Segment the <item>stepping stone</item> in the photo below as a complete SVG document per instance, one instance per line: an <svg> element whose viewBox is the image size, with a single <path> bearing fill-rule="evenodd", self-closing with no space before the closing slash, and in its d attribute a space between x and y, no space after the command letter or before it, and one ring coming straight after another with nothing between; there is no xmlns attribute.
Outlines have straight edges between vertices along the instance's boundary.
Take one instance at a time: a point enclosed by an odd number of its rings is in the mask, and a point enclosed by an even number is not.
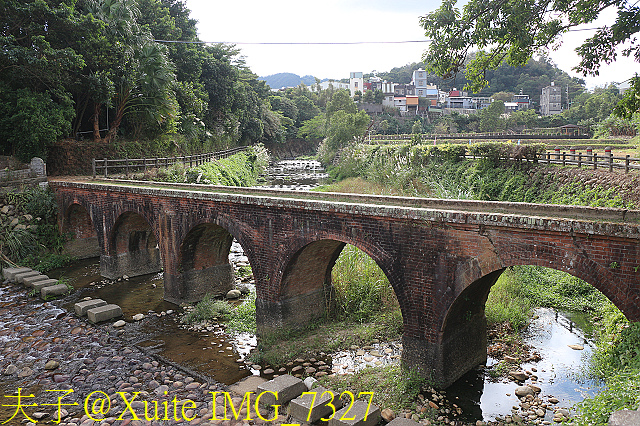
<svg viewBox="0 0 640 426"><path fill-rule="evenodd" d="M107 302L101 299L94 299L90 300L84 301L74 304L74 309L76 314L81 317L86 315L87 311L90 309L100 307L108 304Z"/></svg>
<svg viewBox="0 0 640 426"><path fill-rule="evenodd" d="M41 294L41 298L47 300L45 299L49 296L53 296L62 295L68 292L69 288L64 284L56 284L54 285L45 287L40 290Z"/></svg>
<svg viewBox="0 0 640 426"><path fill-rule="evenodd" d="M23 280L23 284L27 287L33 287L33 283L49 279L49 277L45 275L41 274L38 275L24 278Z"/></svg>
<svg viewBox="0 0 640 426"><path fill-rule="evenodd" d="M262 384L257 387L257 394L261 396L260 403L269 406L274 405L277 403L282 405L301 395L302 393L307 391L307 387L301 379L288 375L282 375ZM265 393L261 395L264 392L273 392L273 393ZM276 397L274 393L277 393L277 400Z"/></svg>
<svg viewBox="0 0 640 426"><path fill-rule="evenodd" d="M108 304L102 306L93 308L86 311L87 317L90 322L95 323L106 321L115 318L119 317L123 315L121 308L117 305L113 304Z"/></svg>
<svg viewBox="0 0 640 426"><path fill-rule="evenodd" d="M50 287L58 284L58 280L54 279L48 279L46 280L38 281L34 283L33 283L32 287L37 293L41 293L41 290L46 287Z"/></svg>
<svg viewBox="0 0 640 426"><path fill-rule="evenodd" d="M302 422L306 422L313 423L322 418L328 418L333 412L332 407L326 404L333 403L338 409L342 406L341 401L335 393L326 392L328 389L318 386L311 391L291 401L289 405L289 414L294 418ZM311 407L312 401L314 405ZM314 399L314 394L315 392L315 402Z"/></svg>
<svg viewBox="0 0 640 426"><path fill-rule="evenodd" d="M397 417L386 425L389 426L420 426L420 423L414 421L409 419Z"/></svg>
<svg viewBox="0 0 640 426"><path fill-rule="evenodd" d="M3 268L3 275L4 279L15 282L15 275L26 272L33 271L29 268L25 267L20 267L16 268Z"/></svg>
<svg viewBox="0 0 640 426"><path fill-rule="evenodd" d="M609 419L608 426L631 426L640 424L640 411L623 410L617 411L612 414Z"/></svg>
<svg viewBox="0 0 640 426"><path fill-rule="evenodd" d="M358 400L357 399L353 405L348 404L343 408L336 412L335 416L328 422L328 426L374 426L381 420L381 413L380 408L372 404L368 408L368 403ZM367 408L369 409L367 413Z"/></svg>
<svg viewBox="0 0 640 426"><path fill-rule="evenodd" d="M31 270L30 271L21 273L15 275L15 282L23 284L24 278L31 277L39 275L41 275L40 272Z"/></svg>

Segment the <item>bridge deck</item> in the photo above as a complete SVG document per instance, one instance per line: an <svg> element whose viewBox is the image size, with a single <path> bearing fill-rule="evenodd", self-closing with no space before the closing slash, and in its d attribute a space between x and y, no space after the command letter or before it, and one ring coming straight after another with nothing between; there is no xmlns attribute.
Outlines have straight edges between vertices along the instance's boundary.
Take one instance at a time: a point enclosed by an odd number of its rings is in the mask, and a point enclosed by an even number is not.
<svg viewBox="0 0 640 426"><path fill-rule="evenodd" d="M49 181L73 184L91 184L115 187L128 187L175 190L202 193L240 195L281 199L320 201L353 204L436 210L452 212L486 213L493 214L546 218L571 219L580 221L624 223L636 225L640 224L640 210L634 210L613 208L510 202L470 200L460 200L360 194L285 190L254 187L234 187L194 184L107 179L87 179L72 177L68 178L53 178Z"/></svg>

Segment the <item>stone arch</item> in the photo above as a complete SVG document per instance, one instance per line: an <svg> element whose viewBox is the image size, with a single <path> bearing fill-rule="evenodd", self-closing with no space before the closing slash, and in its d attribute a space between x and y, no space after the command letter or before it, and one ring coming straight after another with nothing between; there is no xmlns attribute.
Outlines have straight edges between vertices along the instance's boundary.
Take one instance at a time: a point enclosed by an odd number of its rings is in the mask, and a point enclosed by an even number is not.
<svg viewBox="0 0 640 426"><path fill-rule="evenodd" d="M305 241L290 249L284 259L275 270L281 272L277 278L277 301L278 309L272 309L272 314L276 314L279 318L266 318L258 322L267 325L284 324L294 326L300 326L314 319L320 318L327 313L333 290L331 282L331 271L346 244L350 244L361 250L373 259L390 281L400 305L404 318L405 298L399 293L398 274L394 274L391 268L393 264L390 257L384 252L371 245L334 235L324 235L323 238L311 241Z"/></svg>
<svg viewBox="0 0 640 426"><path fill-rule="evenodd" d="M65 244L65 251L70 255L78 259L82 259L100 256L100 246L98 236L90 214L84 206L78 203L72 203L67 208L63 217L62 224L62 233L70 238Z"/></svg>
<svg viewBox="0 0 640 426"><path fill-rule="evenodd" d="M234 236L222 226L211 223L202 223L191 228L181 243L178 256L178 270L175 279L176 290L181 301L192 302L201 300L208 292L217 296L225 294L234 287L234 272L228 258Z"/></svg>
<svg viewBox="0 0 640 426"><path fill-rule="evenodd" d="M487 322L485 314L485 306L490 290L508 266L540 266L568 273L586 282L601 292L623 311L627 301L620 299L623 284L605 268L592 261L576 255L570 262L554 264L545 259L535 258L516 258L501 266L493 265L494 269L480 276L472 273L463 274L459 280L461 291L458 291L455 297L441 317L439 329L439 359L441 382L447 385L452 383L468 371L487 361Z"/></svg>
<svg viewBox="0 0 640 426"><path fill-rule="evenodd" d="M101 262L101 274L106 277L112 279L118 278L124 275L131 276L138 276L162 271L162 261L156 235L146 218L136 212L128 211L119 215L110 232L107 247L107 253L102 255Z"/></svg>

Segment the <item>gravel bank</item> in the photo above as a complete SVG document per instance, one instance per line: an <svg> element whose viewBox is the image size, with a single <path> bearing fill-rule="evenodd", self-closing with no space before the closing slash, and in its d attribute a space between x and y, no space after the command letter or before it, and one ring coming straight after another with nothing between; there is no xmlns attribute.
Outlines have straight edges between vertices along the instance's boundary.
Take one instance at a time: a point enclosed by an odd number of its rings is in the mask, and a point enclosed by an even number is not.
<svg viewBox="0 0 640 426"><path fill-rule="evenodd" d="M57 424L61 426L118 425L162 425L257 424L266 423L255 416L252 422L212 420L214 404L211 392L227 390L225 385L191 375L178 366L160 361L127 342L123 337L127 330L117 329L110 324L94 325L61 308L62 301L43 302L28 295L24 287L4 282L0 287L0 389L1 395L0 423L15 425L33 424L27 418L38 420L37 424ZM19 411L13 419L6 421L17 411L18 389L21 389L23 412ZM154 418L156 402L158 407L158 420L145 421L145 404L147 400L147 416ZM58 424L58 400L62 419ZM222 397L218 396L217 408L221 408ZM236 398L237 408L241 399Z"/></svg>

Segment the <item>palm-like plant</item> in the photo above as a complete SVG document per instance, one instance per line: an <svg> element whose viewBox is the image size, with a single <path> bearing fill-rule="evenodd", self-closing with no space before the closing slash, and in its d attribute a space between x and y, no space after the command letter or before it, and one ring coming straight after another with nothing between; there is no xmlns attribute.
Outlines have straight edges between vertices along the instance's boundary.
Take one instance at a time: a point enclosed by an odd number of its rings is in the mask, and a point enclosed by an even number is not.
<svg viewBox="0 0 640 426"><path fill-rule="evenodd" d="M36 254L40 251L40 247L32 233L27 230L14 227L8 220L0 221L0 263L4 265L16 266L16 261L31 255Z"/></svg>

